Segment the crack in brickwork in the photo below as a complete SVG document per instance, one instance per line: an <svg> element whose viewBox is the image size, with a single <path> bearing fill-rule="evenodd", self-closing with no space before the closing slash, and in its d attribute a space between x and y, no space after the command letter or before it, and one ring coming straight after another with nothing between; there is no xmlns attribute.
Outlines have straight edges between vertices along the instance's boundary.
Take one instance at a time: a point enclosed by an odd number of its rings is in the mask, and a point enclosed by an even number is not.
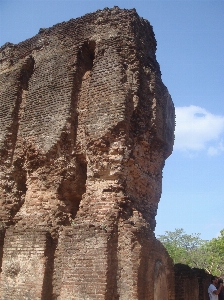
<svg viewBox="0 0 224 300"><path fill-rule="evenodd" d="M107 246L108 255L107 262L108 267L107 272L106 291L105 296L105 300L108 300L113 299L115 300L119 299L118 289L117 284L117 280L118 260L118 235L117 224L115 223L108 237Z"/></svg>
<svg viewBox="0 0 224 300"><path fill-rule="evenodd" d="M46 257L45 270L43 281L43 285L42 290L41 300L53 300L53 281L54 265L54 261L55 253L57 246L57 241L56 239L52 239L51 235L48 233L46 237L47 238L46 242L46 246L44 256Z"/></svg>
<svg viewBox="0 0 224 300"><path fill-rule="evenodd" d="M3 252L4 241L5 235L5 229L2 222L0 224L0 273L2 272L2 268Z"/></svg>

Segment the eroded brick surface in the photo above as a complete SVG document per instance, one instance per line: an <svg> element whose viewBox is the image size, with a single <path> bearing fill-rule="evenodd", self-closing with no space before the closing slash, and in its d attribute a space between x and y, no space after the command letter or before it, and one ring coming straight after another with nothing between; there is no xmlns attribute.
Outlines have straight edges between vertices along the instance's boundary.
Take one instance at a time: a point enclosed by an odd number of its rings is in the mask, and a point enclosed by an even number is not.
<svg viewBox="0 0 224 300"><path fill-rule="evenodd" d="M174 107L167 89L162 83L160 69L155 57L156 41L150 23L139 17L135 10L122 10L117 7L96 12L74 20L58 24L48 29L41 29L38 35L17 45L7 44L0 49L0 127L0 180L0 212L1 224L0 231L1 299L50 299L70 300L75 299L174 300L174 273L171 260L162 245L155 239L154 232L157 207L161 194L162 171L165 159L172 153L174 134Z"/></svg>
<svg viewBox="0 0 224 300"><path fill-rule="evenodd" d="M209 300L208 289L209 284L210 286L211 280L211 274L209 274L204 270L193 268L193 269L188 266L181 264L177 264L174 266L175 274L175 291L176 299L183 300L189 300L193 299L202 300Z"/></svg>

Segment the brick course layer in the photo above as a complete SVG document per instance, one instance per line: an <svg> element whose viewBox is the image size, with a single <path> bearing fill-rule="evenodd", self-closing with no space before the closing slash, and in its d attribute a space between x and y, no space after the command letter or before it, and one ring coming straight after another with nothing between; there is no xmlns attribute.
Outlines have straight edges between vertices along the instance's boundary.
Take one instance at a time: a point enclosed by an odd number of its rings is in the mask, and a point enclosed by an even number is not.
<svg viewBox="0 0 224 300"><path fill-rule="evenodd" d="M116 7L85 15L80 18L61 23L47 29L41 29L37 35L17 45L7 43L0 50L0 246L0 291L1 299L81 300L85 299L126 300L173 300L175 296L174 272L172 262L162 245L155 239L154 232L157 207L161 194L162 171L165 160L172 152L174 136L174 107L167 89L162 83L160 69L155 57L156 41L150 23L138 16L135 10L123 10Z"/></svg>

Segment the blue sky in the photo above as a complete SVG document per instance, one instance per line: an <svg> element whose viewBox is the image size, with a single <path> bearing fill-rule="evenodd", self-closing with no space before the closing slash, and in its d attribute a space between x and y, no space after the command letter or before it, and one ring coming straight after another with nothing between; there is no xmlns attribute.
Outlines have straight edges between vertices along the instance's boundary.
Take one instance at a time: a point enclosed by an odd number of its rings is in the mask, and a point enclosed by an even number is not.
<svg viewBox="0 0 224 300"><path fill-rule="evenodd" d="M161 68L163 82L168 88L176 108L176 136L173 154L167 159L163 174L163 191L158 210L156 234L160 235L167 231L172 231L176 228L183 228L188 234L195 233L201 233L201 237L208 240L217 236L220 230L224 228L224 209L223 205L224 195L223 185L224 173L224 58L224 1L207 0L178 0L172 1L152 0L94 0L0 0L0 47L6 42L18 43L37 34L40 28L49 27L57 23L81 16L87 13L107 7L119 6L121 8L135 8L140 16L148 20L153 27L157 41L157 59Z"/></svg>

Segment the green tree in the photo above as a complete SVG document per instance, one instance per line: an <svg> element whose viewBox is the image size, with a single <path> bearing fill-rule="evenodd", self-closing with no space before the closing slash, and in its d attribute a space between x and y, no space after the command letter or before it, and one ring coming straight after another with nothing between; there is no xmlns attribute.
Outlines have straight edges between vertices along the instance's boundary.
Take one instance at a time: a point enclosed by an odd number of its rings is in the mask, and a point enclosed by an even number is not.
<svg viewBox="0 0 224 300"><path fill-rule="evenodd" d="M207 271L212 274L216 274L219 276L224 273L224 230L220 230L220 234L217 238L213 238L213 239L207 242L199 249L203 255L204 259L201 263L201 268L203 268Z"/></svg>
<svg viewBox="0 0 224 300"><path fill-rule="evenodd" d="M200 234L199 233L190 235L185 233L183 229L182 228L180 229L175 229L175 231L174 232L168 231L165 232L165 235L159 235L158 238L163 244L171 257L173 259L174 263L181 263L186 264L192 267L195 266L195 262L199 261L198 260L197 255L198 257L198 249L206 242L200 238Z"/></svg>
<svg viewBox="0 0 224 300"><path fill-rule="evenodd" d="M185 233L183 229L175 229L175 232L167 231L166 230L165 235L159 235L158 238L163 244L167 250L169 254L175 263L180 263L185 264L193 268L198 268L205 269L208 273L213 274L219 276L224 273L224 230L221 230L219 236L209 241L202 240L199 233L195 234L189 235Z"/></svg>

